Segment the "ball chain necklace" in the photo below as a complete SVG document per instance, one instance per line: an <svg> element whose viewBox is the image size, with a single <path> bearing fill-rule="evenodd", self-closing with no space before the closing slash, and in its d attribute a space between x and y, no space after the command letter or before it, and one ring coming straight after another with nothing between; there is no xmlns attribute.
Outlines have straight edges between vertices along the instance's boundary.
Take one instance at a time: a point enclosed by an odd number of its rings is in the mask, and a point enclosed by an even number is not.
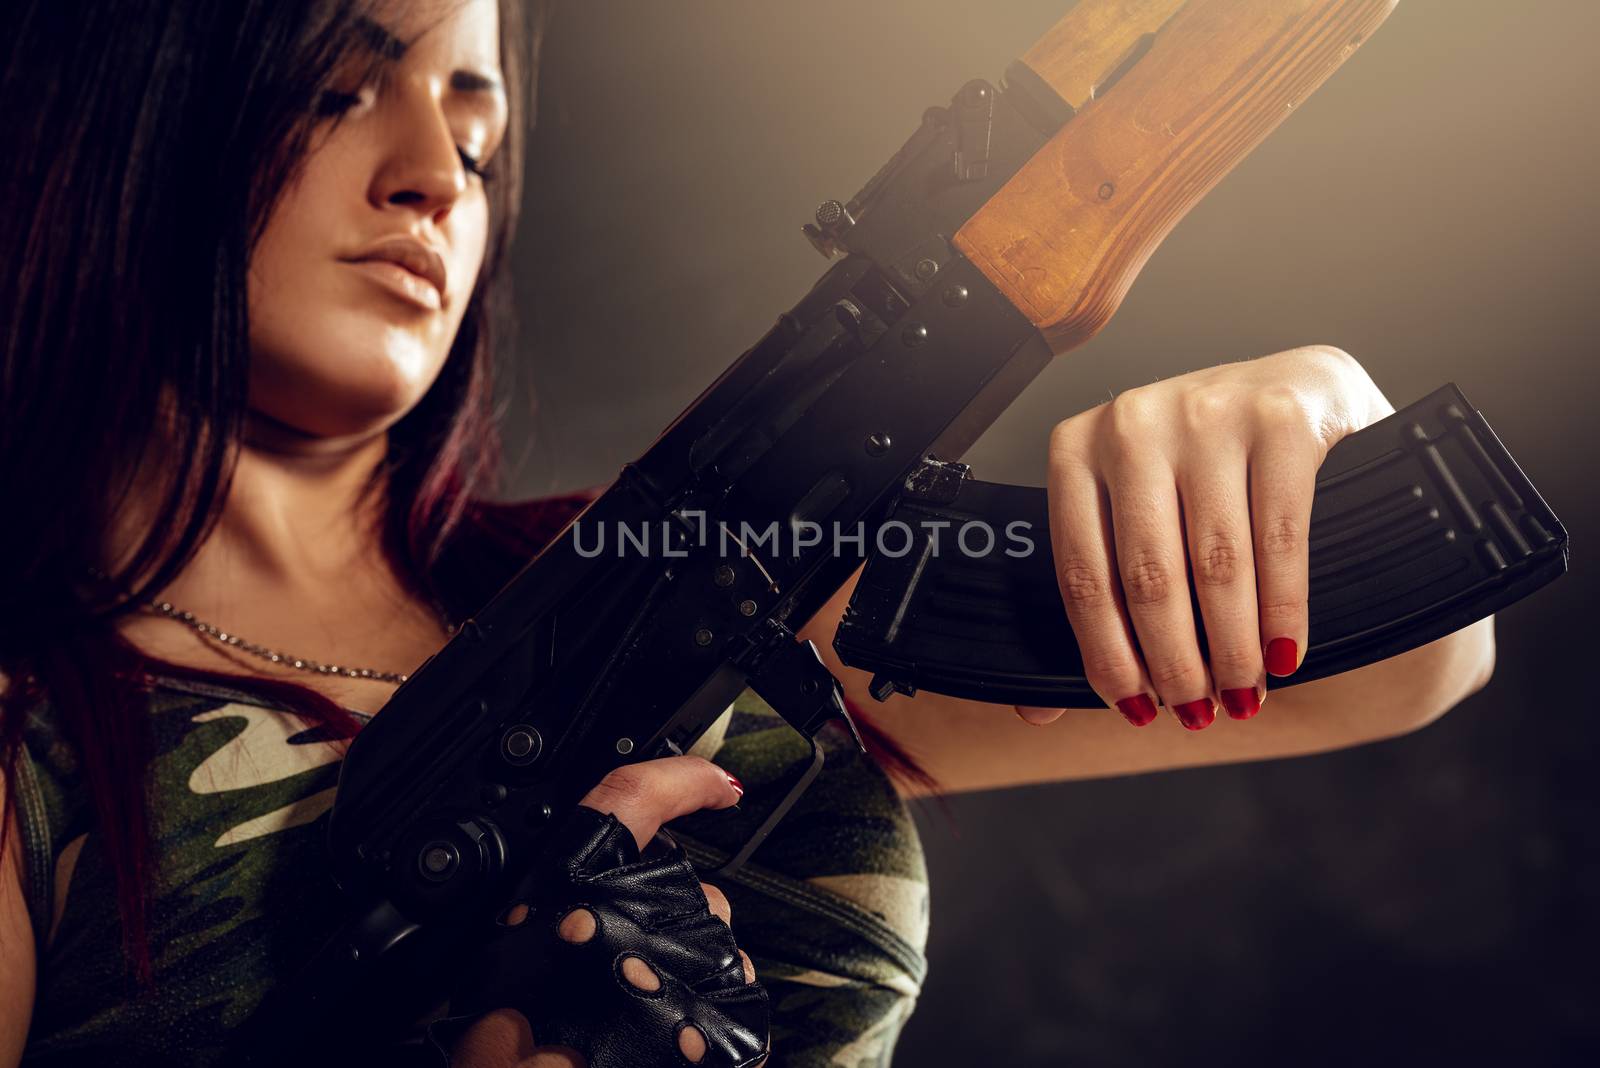
<svg viewBox="0 0 1600 1068"><path fill-rule="evenodd" d="M313 673L356 679L367 679L403 685L409 677L407 673L392 672L322 663L306 657L295 656L271 649L199 619L190 612L180 609L168 602L149 601L147 606L157 614L182 623L209 639L269 662ZM453 637L457 626L440 614L447 633Z"/></svg>

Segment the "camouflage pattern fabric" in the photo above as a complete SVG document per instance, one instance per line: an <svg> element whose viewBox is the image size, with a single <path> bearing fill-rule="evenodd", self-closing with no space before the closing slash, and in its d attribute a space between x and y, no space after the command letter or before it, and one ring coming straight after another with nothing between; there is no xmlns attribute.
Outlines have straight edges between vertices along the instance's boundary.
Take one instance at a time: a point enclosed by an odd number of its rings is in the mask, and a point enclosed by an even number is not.
<svg viewBox="0 0 1600 1068"><path fill-rule="evenodd" d="M24 1066L197 1065L229 1064L229 1037L277 982L288 977L331 933L341 912L327 872L319 817L332 805L341 749L297 717L259 695L177 680L161 680L149 697L156 754L148 778L159 869L149 913L154 989L141 995L125 967L113 884L73 750L60 735L45 703L32 710L16 780L29 901L38 947L38 989ZM885 1066L926 971L927 887L922 854L910 817L881 770L831 729L823 735L827 769L742 873L720 883L733 904L735 933L769 987L774 1002L774 1065ZM774 800L770 790L809 749L760 699L747 691L696 748L742 779L749 791L740 812L680 820L672 829L704 871L721 863Z"/></svg>

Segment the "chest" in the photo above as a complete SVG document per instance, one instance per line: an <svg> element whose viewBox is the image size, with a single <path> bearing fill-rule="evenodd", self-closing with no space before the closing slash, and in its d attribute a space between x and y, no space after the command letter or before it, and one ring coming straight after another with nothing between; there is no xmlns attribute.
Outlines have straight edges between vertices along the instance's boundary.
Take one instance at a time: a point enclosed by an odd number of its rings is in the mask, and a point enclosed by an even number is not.
<svg viewBox="0 0 1600 1068"><path fill-rule="evenodd" d="M123 636L147 655L172 663L207 670L282 679L313 689L344 707L369 714L379 711L399 685L393 681L296 669L292 665L296 658L348 669L409 675L449 640L439 621L409 613L390 616L388 627L374 627L370 619L350 626L304 622L300 625L263 621L252 634L232 635L280 655L276 663L177 620L145 614L134 616L119 626Z"/></svg>

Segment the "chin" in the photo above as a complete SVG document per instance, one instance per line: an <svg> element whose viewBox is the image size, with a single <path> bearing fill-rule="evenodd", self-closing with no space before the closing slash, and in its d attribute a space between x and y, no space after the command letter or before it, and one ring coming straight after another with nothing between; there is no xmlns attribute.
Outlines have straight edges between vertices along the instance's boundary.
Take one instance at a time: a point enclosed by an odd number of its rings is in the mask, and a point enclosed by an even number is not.
<svg viewBox="0 0 1600 1068"><path fill-rule="evenodd" d="M425 351L415 344L393 345L360 353L350 351L333 366L327 361L256 360L251 372L251 407L276 421L309 436L335 438L370 435L388 429L419 403L441 368L445 356Z"/></svg>

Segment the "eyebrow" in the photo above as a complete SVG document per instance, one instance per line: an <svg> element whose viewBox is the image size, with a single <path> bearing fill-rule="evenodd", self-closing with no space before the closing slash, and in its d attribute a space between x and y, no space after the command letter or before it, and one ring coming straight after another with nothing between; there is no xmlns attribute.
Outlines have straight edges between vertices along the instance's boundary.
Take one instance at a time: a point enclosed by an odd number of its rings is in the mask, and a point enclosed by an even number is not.
<svg viewBox="0 0 1600 1068"><path fill-rule="evenodd" d="M403 57L409 46L390 33L387 29L375 21L365 16L358 16L355 20L355 27L365 46L384 60L395 61Z"/></svg>
<svg viewBox="0 0 1600 1068"><path fill-rule="evenodd" d="M451 72L450 87L454 90L466 92L483 92L494 93L503 91L502 83L498 78L476 71L462 69Z"/></svg>
<svg viewBox="0 0 1600 1068"><path fill-rule="evenodd" d="M392 62L403 58L410 45L399 39L379 23L365 16L357 16L356 28L365 46L384 60ZM449 83L452 90L463 92L503 93L503 85L499 78L480 71L461 69L452 72Z"/></svg>

